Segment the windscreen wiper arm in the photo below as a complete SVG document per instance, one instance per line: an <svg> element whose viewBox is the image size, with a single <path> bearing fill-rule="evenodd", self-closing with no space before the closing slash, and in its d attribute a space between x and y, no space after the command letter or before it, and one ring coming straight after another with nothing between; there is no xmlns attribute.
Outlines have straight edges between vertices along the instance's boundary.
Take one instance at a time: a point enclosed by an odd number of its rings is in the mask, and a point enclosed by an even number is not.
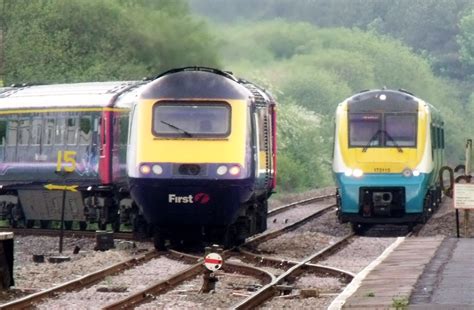
<svg viewBox="0 0 474 310"><path fill-rule="evenodd" d="M362 150L362 152L366 152L368 148L372 142L373 141L382 133L382 130L378 130L369 140L368 142Z"/></svg>
<svg viewBox="0 0 474 310"><path fill-rule="evenodd" d="M403 149L397 144L396 140L385 131L384 132L385 136L390 140L391 140L396 148L397 148L398 152L402 153L403 151Z"/></svg>
<svg viewBox="0 0 474 310"><path fill-rule="evenodd" d="M192 137L192 134L187 131L172 124L162 120L160 120L160 122L168 126L181 132L186 136L188 137Z"/></svg>
<svg viewBox="0 0 474 310"><path fill-rule="evenodd" d="M403 149L397 144L396 140L392 137L384 130L378 130L369 140L365 147L362 150L362 152L366 152L371 143L381 134L383 133L387 139L388 139L393 142L394 146L397 148L398 152L402 153L403 151Z"/></svg>

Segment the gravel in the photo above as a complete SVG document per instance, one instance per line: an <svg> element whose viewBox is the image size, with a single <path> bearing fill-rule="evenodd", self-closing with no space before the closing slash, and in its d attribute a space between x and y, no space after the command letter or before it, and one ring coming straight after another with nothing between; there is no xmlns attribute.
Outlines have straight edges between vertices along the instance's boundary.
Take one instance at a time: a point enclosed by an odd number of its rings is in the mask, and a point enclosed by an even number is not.
<svg viewBox="0 0 474 310"><path fill-rule="evenodd" d="M188 265L163 257L158 258L114 276L109 277L97 284L77 292L65 293L54 299L50 299L46 302L35 306L39 309L64 309L68 308L79 309L96 309L101 308L116 301L124 298L155 283L165 279L173 274L185 269Z"/></svg>
<svg viewBox="0 0 474 310"><path fill-rule="evenodd" d="M62 256L70 257L70 261L57 264L48 262L49 257L59 255L59 238L42 236L14 236L14 273L15 285L14 290L37 291L52 287L96 271L116 263L127 260L140 254L146 245L124 241L115 241L116 248L112 250L102 252L93 250L95 243L93 239L85 238L64 238ZM32 259L34 255L45 255L45 263L35 263ZM0 303L8 302L12 296L10 294L5 296L0 296ZM77 245L80 249L78 254L73 254L74 249Z"/></svg>
<svg viewBox="0 0 474 310"><path fill-rule="evenodd" d="M171 291L165 294L157 296L152 302L142 305L135 309L204 309L208 308L215 309L222 309L229 308L253 293L253 292L262 287L261 283L253 277L231 273L216 272L218 281L216 283L215 290L205 294L200 292L203 282L202 276L195 278L180 285Z"/></svg>
<svg viewBox="0 0 474 310"><path fill-rule="evenodd" d="M139 255L147 248L152 248L151 243L135 243L115 240L116 248L108 251L94 251L95 241L88 238L64 238L64 255L70 257L71 261L58 264L48 263L47 258L58 254L59 239L55 237L33 236L15 236L15 260L14 273L16 288L31 291L45 289L65 282ZM260 284L256 279L241 275L219 272L215 292L207 294L199 294L203 279L198 277L157 298L151 303L142 306L141 309L223 308L228 308L252 293ZM259 245L258 250L266 254L294 260L301 259L329 245L350 232L350 225L338 223L334 211L314 220L294 231ZM122 294L118 292L101 293L97 291L101 286L113 290L125 286L128 291L172 274L184 266L177 261L160 258L149 265L150 269L141 273L142 277L129 281L132 276L124 274L120 277L111 277L96 286L71 294L64 295L40 305L40 308L57 309L62 308L95 309ZM295 290L288 296L281 296L262 306L263 309L326 309L337 293L344 286L336 278L321 278L314 275L306 275L294 282ZM318 263L356 273L360 271L382 252L395 238L375 238L362 237L355 240L346 248ZM434 236L438 235L456 237L455 215L451 199L447 198L440 208L418 234L420 236ZM270 209L278 207L291 201L302 200L313 196L334 193L334 187L301 194L275 197L270 200ZM46 263L34 263L32 259L33 254L42 254L46 256ZM320 297L301 296L301 290L316 290ZM293 220L287 217L277 217L276 223L270 221L269 226L282 223L288 218L286 225ZM12 298L12 294L0 294L0 302L3 303ZM464 233L462 223L464 213L460 211L461 237ZM276 274L281 274L281 270L267 268ZM474 231L474 220L471 219L471 236ZM78 254L72 254L75 247L81 248ZM68 295L68 304L62 300Z"/></svg>

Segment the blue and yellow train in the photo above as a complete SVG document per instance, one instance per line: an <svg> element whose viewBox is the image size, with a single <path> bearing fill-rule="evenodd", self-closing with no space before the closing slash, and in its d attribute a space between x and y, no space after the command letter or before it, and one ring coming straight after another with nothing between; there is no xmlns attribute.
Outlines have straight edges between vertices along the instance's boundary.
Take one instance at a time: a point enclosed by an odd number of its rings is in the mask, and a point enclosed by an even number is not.
<svg viewBox="0 0 474 310"><path fill-rule="evenodd" d="M131 196L143 212L145 219L155 227L155 247L163 248L165 240L177 242L195 236L211 242L218 242L227 246L241 241L247 237L265 230L267 219L267 201L275 187L276 159L276 104L271 95L250 82L238 79L228 72L202 67L187 67L165 72L143 88L132 111L127 164Z"/></svg>
<svg viewBox="0 0 474 310"><path fill-rule="evenodd" d="M341 222L350 222L358 227L368 223L408 223L425 222L441 200L441 190L438 177L444 158L444 124L440 113L430 104L403 90L391 90L382 89L361 92L343 101L337 107L335 121L333 172L337 185L338 217Z"/></svg>

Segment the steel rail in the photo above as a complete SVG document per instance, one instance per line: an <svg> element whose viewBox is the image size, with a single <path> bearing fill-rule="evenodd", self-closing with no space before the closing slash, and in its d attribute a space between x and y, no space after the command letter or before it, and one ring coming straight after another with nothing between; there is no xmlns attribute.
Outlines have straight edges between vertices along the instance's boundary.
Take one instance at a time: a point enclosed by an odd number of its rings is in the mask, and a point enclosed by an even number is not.
<svg viewBox="0 0 474 310"><path fill-rule="evenodd" d="M289 231L291 231L305 224L313 219L331 211L331 209L337 206L336 204L332 204L327 206L322 207L313 213L306 217L292 224L277 230L250 237L247 242L244 243L243 246L259 243L275 238Z"/></svg>
<svg viewBox="0 0 474 310"><path fill-rule="evenodd" d="M185 270L166 279L158 282L140 291L128 296L125 298L103 307L103 309L129 309L153 299L157 295L162 294L172 289L187 280L195 277L202 273L205 269L205 268L202 262L198 262ZM262 269L237 263L227 262L221 268L226 272L236 272L247 275L255 276L263 281L263 285L274 281L275 277L266 271Z"/></svg>
<svg viewBox="0 0 474 310"><path fill-rule="evenodd" d="M267 300L271 298L276 295L277 291L276 285L278 285L287 278L295 275L304 271L304 268L308 268L305 266L312 261L324 255L329 251L334 251L334 249L348 242L348 239L353 237L355 234L350 234L340 239L338 242L337 242L311 255L295 265L290 268L285 272L278 277L271 283L267 284L267 285L232 308L237 309L252 309L262 304Z"/></svg>
<svg viewBox="0 0 474 310"><path fill-rule="evenodd" d="M323 195L306 199L295 202L285 205L279 207L268 211L268 216L271 216L276 215L285 211L296 207L299 205L306 204L330 198L333 198L337 195L333 194L329 194L327 195Z"/></svg>
<svg viewBox="0 0 474 310"><path fill-rule="evenodd" d="M137 258L133 258L125 262L119 263L104 269L81 277L43 291L37 292L1 305L0 309L14 309L30 307L44 299L54 296L61 292L67 292L80 289L87 286L94 284L102 280L107 276L113 275L135 266L146 262L163 254L153 251L151 251ZM203 267L202 258L191 255L170 250L166 254L188 262L194 264L186 270L171 277L152 286L145 292L140 292L141 296L131 296L120 305L120 302L106 306L112 309L119 309L132 305L142 303L148 299L150 295L158 294L167 290L187 279L197 275L203 271ZM275 281L275 276L268 272L259 268L230 262L226 262L222 268L224 271L233 272L254 276L262 280L263 283L269 283ZM302 225L315 217L325 213L335 205L330 205L323 208L303 219L297 222L272 232L252 238L246 244L268 240ZM328 195L324 196L319 196L289 204L269 212L269 214L278 214L302 204L305 204L333 197L333 195ZM42 229L20 229L16 228L11 230L20 235L38 234L39 233L43 235L57 236L60 230ZM95 237L96 231L83 231L71 230L65 232L66 236L75 237L79 236L88 237ZM113 233L114 238L128 239L132 239L133 233L128 233L120 232L118 233ZM224 256L230 256L231 250L224 251Z"/></svg>
<svg viewBox="0 0 474 310"><path fill-rule="evenodd" d="M173 250L169 250L173 255L190 260L198 260L198 262L181 273L174 275L167 279L154 284L141 291L127 297L112 304L107 305L104 309L128 309L147 302L157 295L162 294L168 291L179 284L187 280L196 276L204 271L203 262L203 258L198 256L183 253ZM292 224L272 232L251 238L244 244L247 245L277 237L285 232L290 231L327 212L336 205L330 205L321 208L310 215ZM256 267L239 264L226 261L221 268L225 271L233 270L239 273L259 277L257 278L268 277L262 281L271 283L276 280L275 276L262 269ZM277 214L302 204L321 200L332 197L330 196L321 196L290 204L278 209ZM328 273L342 274L334 269L319 266L315 267L311 266L310 268L316 268L319 270L323 270ZM235 248L223 251L222 256L226 258L233 255L231 252L237 248Z"/></svg>
<svg viewBox="0 0 474 310"><path fill-rule="evenodd" d="M160 253L154 251L150 251L139 256L120 263L118 263L104 269L86 275L51 288L31 294L19 299L0 305L0 309L21 309L31 307L36 303L46 298L49 298L54 296L61 292L66 292L76 290L96 283L104 279L105 277L113 275L149 261L160 256Z"/></svg>
<svg viewBox="0 0 474 310"><path fill-rule="evenodd" d="M60 231L59 229L52 229L30 228L11 228L1 227L0 232L12 232L16 235L28 236L29 235L53 236L55 237L59 235ZM64 230L64 237L72 237L70 238L78 237L95 238L98 231L91 231L69 230ZM114 239L134 240L133 232L111 232Z"/></svg>

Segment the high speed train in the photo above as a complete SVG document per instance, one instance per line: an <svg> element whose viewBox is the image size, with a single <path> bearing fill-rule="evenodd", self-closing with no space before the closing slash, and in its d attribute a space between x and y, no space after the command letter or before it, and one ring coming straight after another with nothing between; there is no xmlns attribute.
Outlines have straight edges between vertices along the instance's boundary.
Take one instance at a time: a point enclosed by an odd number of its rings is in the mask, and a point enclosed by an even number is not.
<svg viewBox="0 0 474 310"><path fill-rule="evenodd" d="M361 92L346 99L337 106L335 118L334 152L332 168L337 187L338 217L341 222L349 222L358 228L369 223L408 223L425 222L441 200L441 190L438 175L444 159L444 122L438 110L425 101L404 90L393 90L381 89Z"/></svg>
<svg viewBox="0 0 474 310"><path fill-rule="evenodd" d="M155 227L155 246L160 249L164 247L164 241L179 242L187 238L197 237L229 246L242 241L247 237L265 230L267 218L267 201L274 189L276 177L276 102L268 92L252 83L237 78L228 72L202 67L185 67L171 70L160 75L142 89L132 111L128 150L127 167L131 196L143 212L145 219Z"/></svg>

